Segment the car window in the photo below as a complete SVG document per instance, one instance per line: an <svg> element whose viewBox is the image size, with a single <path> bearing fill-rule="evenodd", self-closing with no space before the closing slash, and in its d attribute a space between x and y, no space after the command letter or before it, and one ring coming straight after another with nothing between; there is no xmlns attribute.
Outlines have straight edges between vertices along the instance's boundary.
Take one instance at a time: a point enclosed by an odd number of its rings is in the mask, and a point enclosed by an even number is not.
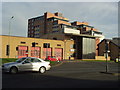
<svg viewBox="0 0 120 90"><path fill-rule="evenodd" d="M51 58L56 58L53 56L51 56Z"/></svg>
<svg viewBox="0 0 120 90"><path fill-rule="evenodd" d="M30 57L29 59L28 57L24 62L26 63L30 63L31 61Z"/></svg>
<svg viewBox="0 0 120 90"><path fill-rule="evenodd" d="M34 62L34 58L31 58L31 62Z"/></svg>
<svg viewBox="0 0 120 90"><path fill-rule="evenodd" d="M36 58L35 61L36 62L42 62L40 60Z"/></svg>
<svg viewBox="0 0 120 90"><path fill-rule="evenodd" d="M15 61L18 63L20 63L26 59L26 56L25 58L21 58Z"/></svg>
<svg viewBox="0 0 120 90"><path fill-rule="evenodd" d="M41 62L39 59L35 58L31 58L31 62Z"/></svg>

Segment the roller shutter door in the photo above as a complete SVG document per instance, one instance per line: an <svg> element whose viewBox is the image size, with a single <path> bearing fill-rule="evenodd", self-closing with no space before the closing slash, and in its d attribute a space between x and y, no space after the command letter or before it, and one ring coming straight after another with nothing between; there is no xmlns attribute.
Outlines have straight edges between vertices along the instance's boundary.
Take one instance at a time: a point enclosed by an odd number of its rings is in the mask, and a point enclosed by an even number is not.
<svg viewBox="0 0 120 90"><path fill-rule="evenodd" d="M47 56L51 56L52 54L52 48L43 48L43 57L41 58L45 59Z"/></svg>
<svg viewBox="0 0 120 90"><path fill-rule="evenodd" d="M35 57L40 58L40 47L31 47L31 57Z"/></svg>
<svg viewBox="0 0 120 90"><path fill-rule="evenodd" d="M61 60L63 56L63 49L61 48L55 48L55 57Z"/></svg>
<svg viewBox="0 0 120 90"><path fill-rule="evenodd" d="M18 46L18 58L27 57L28 57L28 53L27 55L28 51L28 47L26 46Z"/></svg>

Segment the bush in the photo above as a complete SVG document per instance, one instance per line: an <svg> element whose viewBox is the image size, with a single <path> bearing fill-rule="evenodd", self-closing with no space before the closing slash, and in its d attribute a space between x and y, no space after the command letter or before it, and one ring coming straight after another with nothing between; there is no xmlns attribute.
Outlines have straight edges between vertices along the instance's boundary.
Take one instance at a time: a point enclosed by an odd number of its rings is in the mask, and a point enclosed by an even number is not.
<svg viewBox="0 0 120 90"><path fill-rule="evenodd" d="M2 62L2 64L12 62L14 62L18 59L16 58L2 58L0 59Z"/></svg>
<svg viewBox="0 0 120 90"><path fill-rule="evenodd" d="M16 58L0 58L1 63L0 64L1 65L5 63L14 62L18 59ZM60 63L58 61L54 61L46 60L44 61L49 61L50 63L50 65L55 65Z"/></svg>

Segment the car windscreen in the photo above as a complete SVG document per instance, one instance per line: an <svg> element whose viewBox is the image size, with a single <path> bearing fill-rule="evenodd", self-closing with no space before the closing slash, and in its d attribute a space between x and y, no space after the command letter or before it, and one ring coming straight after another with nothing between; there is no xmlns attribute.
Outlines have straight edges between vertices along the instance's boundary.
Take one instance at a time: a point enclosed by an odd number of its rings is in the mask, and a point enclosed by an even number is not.
<svg viewBox="0 0 120 90"><path fill-rule="evenodd" d="M26 56L25 58L21 58L15 61L18 63L20 63L26 59Z"/></svg>
<svg viewBox="0 0 120 90"><path fill-rule="evenodd" d="M55 58L55 56L51 56L51 58Z"/></svg>

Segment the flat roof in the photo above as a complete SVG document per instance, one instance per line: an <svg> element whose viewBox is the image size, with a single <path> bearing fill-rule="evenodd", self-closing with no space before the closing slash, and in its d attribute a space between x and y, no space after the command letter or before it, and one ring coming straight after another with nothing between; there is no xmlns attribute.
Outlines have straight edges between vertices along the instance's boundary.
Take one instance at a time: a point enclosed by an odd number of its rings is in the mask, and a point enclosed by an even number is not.
<svg viewBox="0 0 120 90"><path fill-rule="evenodd" d="M69 33L65 33L65 35L70 35L83 37L91 37L96 38L96 36L93 36L85 34L77 34Z"/></svg>
<svg viewBox="0 0 120 90"><path fill-rule="evenodd" d="M18 36L14 36L4 35L0 35L1 36L10 37L23 38L34 39L38 40L37 39L45 40L49 40L56 41L56 40L50 39L37 38L26 37ZM63 41L61 40L57 40L58 41Z"/></svg>

